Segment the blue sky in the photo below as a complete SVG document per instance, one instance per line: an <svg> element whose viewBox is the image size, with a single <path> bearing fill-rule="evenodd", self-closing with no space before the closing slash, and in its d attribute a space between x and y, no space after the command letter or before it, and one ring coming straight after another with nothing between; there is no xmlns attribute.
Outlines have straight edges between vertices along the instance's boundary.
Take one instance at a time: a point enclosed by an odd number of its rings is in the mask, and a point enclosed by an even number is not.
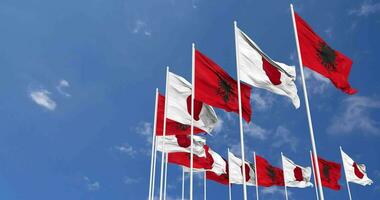
<svg viewBox="0 0 380 200"><path fill-rule="evenodd" d="M297 59L288 1L223 0L219 1L193 0L134 0L80 0L51 1L47 0L0 0L0 7L0 97L0 199L13 200L46 199L65 200L132 199L146 199L148 191L150 139L153 117L155 87L164 90L165 66L170 65L172 71L191 80L191 43L219 64L234 77L236 76L234 51L233 20L268 54L275 60L296 65ZM343 1L307 0L293 2L297 11L331 46L351 57L354 62L350 79L351 85L360 91L356 96L348 96L336 89L325 79L307 70L307 82L319 156L340 163L339 145L356 160L367 165L369 177L375 181L374 185L366 187L351 184L353 199L376 199L380 194L380 161L378 157L380 137L380 81L377 75L380 71L378 57L380 53L380 2L368 0ZM295 110L287 98L274 95L260 89L252 89L253 124L245 126L247 156L251 161L253 150L280 167L280 151L301 165L310 166L309 153L310 145L302 89L298 78L297 83L301 100L301 109ZM225 157L229 146L236 154L239 148L238 119L236 115L217 110L221 122L213 137L207 136L207 143ZM170 200L180 197L180 171L177 166L169 165L168 195ZM208 181L208 199L227 199L227 187ZM261 199L283 199L283 188L272 187L268 189L260 188ZM290 199L315 199L313 188L303 189L290 189ZM336 192L325 188L326 199L348 199L344 179L341 178L342 191ZM196 176L196 200L203 196L200 176ZM241 199L242 187L234 185L233 194L234 199ZM249 199L254 199L254 188L249 188Z"/></svg>

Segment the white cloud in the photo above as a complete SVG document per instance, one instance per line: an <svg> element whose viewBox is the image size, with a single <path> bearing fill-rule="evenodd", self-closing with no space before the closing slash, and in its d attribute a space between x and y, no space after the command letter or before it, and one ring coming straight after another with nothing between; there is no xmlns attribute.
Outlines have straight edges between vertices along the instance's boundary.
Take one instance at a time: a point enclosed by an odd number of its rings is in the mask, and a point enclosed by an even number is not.
<svg viewBox="0 0 380 200"><path fill-rule="evenodd" d="M53 101L50 97L49 98L50 92L44 89L38 89L30 92L30 96L35 103L47 109L52 111L55 110L57 105L55 101Z"/></svg>
<svg viewBox="0 0 380 200"><path fill-rule="evenodd" d="M248 136L262 140L265 140L269 134L270 134L268 130L265 129L254 123L248 123L250 124L244 123L243 130L244 128L244 133Z"/></svg>
<svg viewBox="0 0 380 200"><path fill-rule="evenodd" d="M125 177L123 181L125 184L134 184L140 182L141 179L139 178Z"/></svg>
<svg viewBox="0 0 380 200"><path fill-rule="evenodd" d="M270 92L265 91L263 92L256 90L252 93L252 98L251 98L254 105L253 109L254 108L256 110L263 111L267 110L272 107L272 106L274 102L274 95Z"/></svg>
<svg viewBox="0 0 380 200"><path fill-rule="evenodd" d="M151 31L148 28L146 22L143 21L139 19L135 21L135 24L133 28L132 33L137 34L141 33L148 37L152 35Z"/></svg>
<svg viewBox="0 0 380 200"><path fill-rule="evenodd" d="M91 179L86 176L84 176L83 179L85 182L86 186L89 191L96 191L100 189L100 183L98 181L94 181L90 180Z"/></svg>
<svg viewBox="0 0 380 200"><path fill-rule="evenodd" d="M330 85L330 80L324 77L318 73L310 70L308 68L304 68L304 73L308 90L309 91L313 94L324 94ZM301 81L301 78L297 79Z"/></svg>
<svg viewBox="0 0 380 200"><path fill-rule="evenodd" d="M62 79L56 87L57 91L62 95L66 97L70 97L72 96L68 93L64 91L64 88L66 88L70 87L70 85L68 81L63 79Z"/></svg>
<svg viewBox="0 0 380 200"><path fill-rule="evenodd" d="M343 100L343 105L341 109L341 112L336 115L332 118L332 122L327 130L329 134L330 133L339 134L350 133L355 130L360 131L360 130L370 134L376 135L380 135L380 121L374 120L371 116L371 110L376 109L380 109L380 100L373 99L368 97L360 96L351 96Z"/></svg>
<svg viewBox="0 0 380 200"><path fill-rule="evenodd" d="M114 146L114 149L119 151L119 152L127 155L131 157L135 156L137 152L133 147L127 144L125 144L118 146Z"/></svg>
<svg viewBox="0 0 380 200"><path fill-rule="evenodd" d="M273 147L278 148L284 146L289 146L291 150L296 151L297 146L299 141L298 140L295 136L293 136L289 130L285 127L283 126L279 126L276 130L273 137L274 137L272 145Z"/></svg>
<svg viewBox="0 0 380 200"><path fill-rule="evenodd" d="M216 134L220 133L223 129L223 125L224 121L220 118L219 118L213 130L214 133Z"/></svg>
<svg viewBox="0 0 380 200"><path fill-rule="evenodd" d="M374 14L380 11L380 3L372 3L372 1L363 1L359 8L355 9L349 10L349 14L352 15L363 16L367 16L373 14Z"/></svg>
<svg viewBox="0 0 380 200"><path fill-rule="evenodd" d="M332 36L332 28L330 27L324 30L324 31L326 35L330 38L332 38L333 34Z"/></svg>
<svg viewBox="0 0 380 200"><path fill-rule="evenodd" d="M285 196L285 192L283 187L266 187L260 190L263 195L272 195L279 194L283 196ZM288 189L288 197L291 197L292 195L292 194Z"/></svg>
<svg viewBox="0 0 380 200"><path fill-rule="evenodd" d="M145 137L146 137L147 140L150 144L152 141L152 135L153 133L152 124L148 122L140 122L138 126L135 129L136 132L141 135Z"/></svg>

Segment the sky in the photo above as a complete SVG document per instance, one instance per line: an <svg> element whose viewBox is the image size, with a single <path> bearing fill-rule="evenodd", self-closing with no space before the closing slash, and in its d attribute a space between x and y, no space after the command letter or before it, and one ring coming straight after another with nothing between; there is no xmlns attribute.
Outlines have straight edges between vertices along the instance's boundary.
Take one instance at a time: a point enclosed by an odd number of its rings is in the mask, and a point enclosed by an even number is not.
<svg viewBox="0 0 380 200"><path fill-rule="evenodd" d="M378 155L380 138L380 87L379 70L380 40L380 1L370 0L315 0L293 1L257 0L221 0L217 1L195 0L80 0L53 1L49 0L0 0L0 11L0 199L11 200L103 200L125 200L146 199L148 194L152 125L154 114L154 97L156 87L164 94L166 65L171 71L191 80L191 43L195 42L197 48L224 68L232 77L236 77L233 21L269 55L275 60L296 66L298 93L301 99L301 106L297 111L287 98L256 88L252 88L253 123L244 125L246 158L253 161L253 151L280 167L280 151L300 165L310 166L309 151L311 147L297 57L289 4L294 3L295 9L331 46L349 56L354 61L349 82L359 91L357 95L349 96L334 88L329 81L306 69L305 73L318 153L323 158L340 163L339 145L357 162L366 164L369 177L375 182L372 186L350 185L353 199L375 200L380 194L380 160ZM216 109L219 119L219 123L212 136L207 136L207 144L225 158L229 147L238 156L240 147L237 115ZM169 164L168 181L168 200L179 200L181 188L181 169L177 166ZM207 180L207 195L209 199L228 199L228 187ZM261 200L284 199L282 187L259 188ZM289 188L290 199L315 199L314 188L300 189ZM344 176L339 180L342 188L339 192L324 188L326 199L348 199ZM203 195L201 173L195 176L195 199L201 199ZM233 199L242 199L242 186L233 186ZM255 199L255 188L249 187L248 191L249 199Z"/></svg>

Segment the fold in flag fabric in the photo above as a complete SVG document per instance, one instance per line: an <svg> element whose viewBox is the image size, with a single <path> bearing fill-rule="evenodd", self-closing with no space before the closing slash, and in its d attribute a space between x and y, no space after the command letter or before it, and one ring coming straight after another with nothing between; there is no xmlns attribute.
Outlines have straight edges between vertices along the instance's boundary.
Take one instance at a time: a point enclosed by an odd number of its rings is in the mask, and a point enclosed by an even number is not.
<svg viewBox="0 0 380 200"><path fill-rule="evenodd" d="M186 125L191 125L191 103L192 87L190 83L183 78L173 73L169 72L168 79L167 103L168 107L167 112L167 118ZM194 101L194 127L198 127L198 128L210 133L217 123L218 119L215 112L212 107L203 103L199 101Z"/></svg>
<svg viewBox="0 0 380 200"><path fill-rule="evenodd" d="M229 183L229 177L228 168L228 164L226 161L226 166L225 171L227 172L220 174L218 174L212 171L206 171L206 178L209 180L211 180L224 185L228 185Z"/></svg>
<svg viewBox="0 0 380 200"><path fill-rule="evenodd" d="M295 17L296 24L298 37L302 59L303 65L331 80L331 81L337 88L350 95L354 94L358 91L351 87L349 83L349 76L351 68L352 63L351 59L347 57L339 51L335 50L328 45L320 36L316 34L308 24L296 13L294 13Z"/></svg>
<svg viewBox="0 0 380 200"><path fill-rule="evenodd" d="M282 95L290 98L295 108L299 108L300 104L300 100L297 93L297 88L295 83L296 75L296 71L294 66L289 66L285 64L278 62L274 61L261 50L256 43L247 36L244 32L237 28L237 56L239 60L240 79L246 83L255 87L265 89L276 94Z"/></svg>
<svg viewBox="0 0 380 200"><path fill-rule="evenodd" d="M257 175L258 183L259 186L269 187L274 186L284 186L284 179L283 170L277 167L272 166L267 160L262 157L256 155L256 167L257 167L256 171Z"/></svg>
<svg viewBox="0 0 380 200"><path fill-rule="evenodd" d="M284 175L284 180L285 184L287 187L291 187L304 188L314 186L311 182L311 167L303 167L294 163L293 161L288 158L284 156L282 156L283 171Z"/></svg>
<svg viewBox="0 0 380 200"><path fill-rule="evenodd" d="M370 185L374 182L372 180L368 178L366 171L366 166L363 164L358 164L352 159L342 150L341 149L341 153L344 167L345 175L346 178L348 182L350 182L362 185L363 186Z"/></svg>
<svg viewBox="0 0 380 200"><path fill-rule="evenodd" d="M166 131L165 135L187 135L191 133L191 126L186 124L183 124L167 118L166 123ZM159 94L158 100L157 113L156 131L156 135L158 136L162 136L163 134L164 113L165 107L165 96ZM205 131L200 129L196 127L194 127L194 134L205 132Z"/></svg>
<svg viewBox="0 0 380 200"><path fill-rule="evenodd" d="M213 61L204 55L199 51L195 49L195 98L200 101L210 105L216 107L226 110L228 112L234 112L239 113L238 88L237 81L232 78L232 77ZM250 122L252 113L250 103L251 88L247 85L241 84L242 115L246 122Z"/></svg>
<svg viewBox="0 0 380 200"><path fill-rule="evenodd" d="M157 136L156 138L156 142L157 150L163 152L169 153L178 152L185 152L190 153L191 151L191 136L189 135L172 135L170 136ZM201 157L206 157L206 154L203 146L204 146L206 142L204 138L197 136L193 135L193 154L198 156ZM165 145L163 149L163 144Z"/></svg>
<svg viewBox="0 0 380 200"><path fill-rule="evenodd" d="M230 152L228 154L229 177L231 185L232 184L243 184L243 173L242 160ZM245 162L246 180L246 184L250 186L255 186L255 180L256 180L254 167L253 164L249 163L250 162Z"/></svg>
<svg viewBox="0 0 380 200"><path fill-rule="evenodd" d="M227 164L223 158L206 145L204 145L204 149L206 154L206 157L200 157L194 154L193 157L193 168L198 169L202 169L207 171L211 171L218 175L220 175L226 173L226 166ZM176 164L190 168L190 153L184 152L177 152L175 153L169 153L168 156L168 162Z"/></svg>
<svg viewBox="0 0 380 200"><path fill-rule="evenodd" d="M322 186L335 190L340 190L341 186L339 184L339 180L341 176L341 165L338 163L337 163L330 161L325 160L319 157L318 156L318 161L319 169L322 185Z"/></svg>

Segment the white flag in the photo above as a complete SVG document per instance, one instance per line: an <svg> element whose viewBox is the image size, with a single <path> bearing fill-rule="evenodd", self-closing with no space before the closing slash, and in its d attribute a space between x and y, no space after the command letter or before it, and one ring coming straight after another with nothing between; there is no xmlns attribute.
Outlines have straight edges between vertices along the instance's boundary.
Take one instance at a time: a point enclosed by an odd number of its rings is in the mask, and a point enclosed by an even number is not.
<svg viewBox="0 0 380 200"><path fill-rule="evenodd" d="M284 181L286 186L288 187L292 187L303 188L313 186L311 182L311 168L309 167L304 167L297 165L291 160L288 158L284 156L282 156L282 160L284 177Z"/></svg>
<svg viewBox="0 0 380 200"><path fill-rule="evenodd" d="M191 125L191 101L192 87L190 83L183 78L173 73L169 72L168 84L167 99L168 108L167 109L167 118L178 122L187 125ZM194 108L194 126L199 128L209 133L210 133L215 126L218 120L215 112L212 107L201 102L196 102Z"/></svg>
<svg viewBox="0 0 380 200"><path fill-rule="evenodd" d="M157 150L163 152L169 153L180 152L186 152L190 153L191 151L191 144L190 135L172 135L168 136L156 136L156 142ZM194 135L193 138L193 154L199 157L206 157L206 154L204 148L205 142L206 144L205 139L199 136ZM163 142L164 144L165 151L164 151L163 146Z"/></svg>
<svg viewBox="0 0 380 200"><path fill-rule="evenodd" d="M366 171L366 168L364 164L358 164L351 159L342 149L341 152L344 168L345 174L347 181L365 186L367 185L371 185L373 182L372 180L368 178Z"/></svg>
<svg viewBox="0 0 380 200"><path fill-rule="evenodd" d="M224 174L228 173L226 171L227 164L225 160L217 153L210 148L209 147L208 153L210 153L214 162L213 161L212 168L212 169L207 171L211 171L218 175Z"/></svg>
<svg viewBox="0 0 380 200"><path fill-rule="evenodd" d="M230 151L228 154L229 178L230 183L235 184L243 184L243 176L242 171L243 169L242 164L242 160L233 155ZM248 175L246 172L246 177L249 177L249 179L250 180L246 181L246 184L250 186L254 186L255 184L255 173L254 166L250 163L245 161L246 167L249 167L249 171Z"/></svg>
<svg viewBox="0 0 380 200"><path fill-rule="evenodd" d="M300 105L300 101L297 93L297 89L295 84L296 72L294 66L289 66L285 64L278 62L274 61L261 50L244 32L237 28L237 41L238 45L237 54L239 61L240 79L245 82L255 87L262 88L277 94L286 96L290 98L293 104L298 109Z"/></svg>

